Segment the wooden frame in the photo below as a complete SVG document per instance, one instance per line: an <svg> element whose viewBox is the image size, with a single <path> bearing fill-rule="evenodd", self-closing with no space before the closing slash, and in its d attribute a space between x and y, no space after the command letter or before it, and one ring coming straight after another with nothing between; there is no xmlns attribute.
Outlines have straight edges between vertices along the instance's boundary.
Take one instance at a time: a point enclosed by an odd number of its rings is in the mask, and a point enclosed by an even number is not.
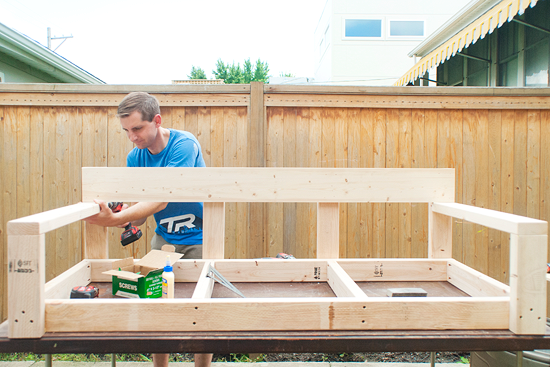
<svg viewBox="0 0 550 367"><path fill-rule="evenodd" d="M547 222L510 214L454 203L454 169L200 168L83 168L82 203L8 222L9 338L39 338L46 332L136 331L320 330L395 330L508 329L517 334L544 335L546 322L546 279L545 275ZM204 201L204 260L179 260L174 267L177 282L196 282L195 291L190 299L67 299L71 286L111 280L101 272L111 268L112 260L106 259L105 230L87 229L86 252L104 260L86 259L44 285L45 233L97 213L99 208L91 199L126 201ZM318 249L319 259L289 260L250 259L242 260L223 259L224 202L318 202ZM429 202L429 259L338 259L338 207L339 202ZM456 217L510 233L511 246L509 287L450 258L452 249L450 217ZM205 274L210 263L231 282L327 282L336 296L321 298L211 298L213 283ZM426 280L447 281L472 297L388 298L367 297L358 284L364 281Z"/></svg>

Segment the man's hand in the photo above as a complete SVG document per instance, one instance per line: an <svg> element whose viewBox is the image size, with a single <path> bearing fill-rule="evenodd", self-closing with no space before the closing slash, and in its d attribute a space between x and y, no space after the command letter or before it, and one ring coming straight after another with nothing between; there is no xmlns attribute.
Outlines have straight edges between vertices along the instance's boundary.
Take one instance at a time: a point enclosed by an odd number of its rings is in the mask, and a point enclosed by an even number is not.
<svg viewBox="0 0 550 367"><path fill-rule="evenodd" d="M114 213L112 211L105 202L98 200L93 201L100 205L101 211L97 214L84 219L86 221L90 223L106 227L125 227L131 221L135 226L139 226L143 224L147 218L149 216L164 209L168 203L144 202L137 203L129 207L125 204L120 212Z"/></svg>
<svg viewBox="0 0 550 367"><path fill-rule="evenodd" d="M100 212L98 214L88 217L84 219L87 223L98 225L105 227L113 227L122 225L125 223L120 223L120 219L117 213L113 213L113 211L109 208L108 204L100 200L94 200L95 203L99 204L100 208Z"/></svg>

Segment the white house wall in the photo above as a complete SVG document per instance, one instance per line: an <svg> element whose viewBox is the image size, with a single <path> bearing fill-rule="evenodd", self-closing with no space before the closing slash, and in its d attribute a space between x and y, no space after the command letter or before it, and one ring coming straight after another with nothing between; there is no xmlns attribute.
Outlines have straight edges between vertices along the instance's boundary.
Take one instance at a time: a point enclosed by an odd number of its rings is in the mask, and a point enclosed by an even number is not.
<svg viewBox="0 0 550 367"><path fill-rule="evenodd" d="M408 57L407 53L464 6L469 0L442 1L438 0L328 0L315 32L317 59L315 79L316 83L355 85L392 85L404 72L414 65L415 60ZM382 34L380 38L346 38L344 31L345 19L380 19L382 23ZM424 20L424 37L390 37L387 27L390 20ZM329 26L330 35L324 52L321 51L323 34Z"/></svg>

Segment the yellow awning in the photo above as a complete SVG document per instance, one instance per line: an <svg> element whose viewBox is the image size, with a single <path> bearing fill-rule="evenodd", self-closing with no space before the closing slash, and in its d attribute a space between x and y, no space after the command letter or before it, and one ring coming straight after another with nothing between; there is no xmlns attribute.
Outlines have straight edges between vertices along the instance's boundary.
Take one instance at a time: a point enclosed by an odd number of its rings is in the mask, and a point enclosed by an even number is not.
<svg viewBox="0 0 550 367"><path fill-rule="evenodd" d="M503 0L453 36L424 57L394 84L396 86L403 86L413 82L431 68L436 67L450 58L479 39L484 37L487 33L491 33L496 27L500 27L506 22L511 21L518 12L521 14L529 7L534 7L538 0Z"/></svg>

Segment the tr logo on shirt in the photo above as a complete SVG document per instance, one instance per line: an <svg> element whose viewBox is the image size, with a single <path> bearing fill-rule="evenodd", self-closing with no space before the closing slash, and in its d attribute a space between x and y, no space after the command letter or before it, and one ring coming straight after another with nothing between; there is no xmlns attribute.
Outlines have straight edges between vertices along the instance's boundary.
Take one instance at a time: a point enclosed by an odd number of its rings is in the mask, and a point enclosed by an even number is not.
<svg viewBox="0 0 550 367"><path fill-rule="evenodd" d="M163 226L167 229L167 233L179 232L182 227L186 227L190 229L195 227L194 223L196 216L192 214L185 214L187 215L175 216L177 217L165 218L158 223Z"/></svg>

